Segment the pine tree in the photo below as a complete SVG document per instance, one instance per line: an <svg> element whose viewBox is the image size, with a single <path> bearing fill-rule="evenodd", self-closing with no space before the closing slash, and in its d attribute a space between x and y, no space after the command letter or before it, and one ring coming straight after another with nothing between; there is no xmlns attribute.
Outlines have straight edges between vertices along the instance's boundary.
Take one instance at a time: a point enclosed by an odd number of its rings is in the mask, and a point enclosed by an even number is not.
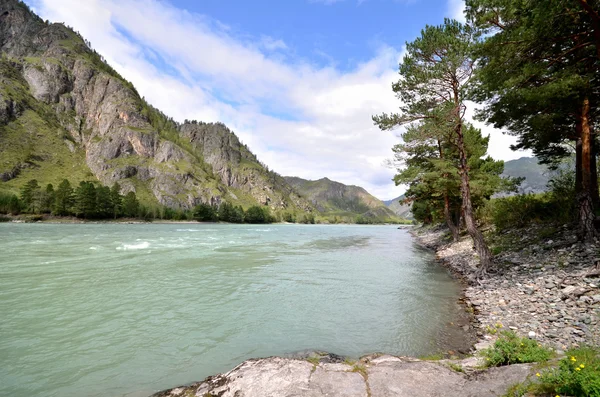
<svg viewBox="0 0 600 397"><path fill-rule="evenodd" d="M67 179L64 179L59 185L55 193L55 197L52 209L52 211L55 215L64 216L71 214L71 207L73 206L74 202L73 190L70 183Z"/></svg>
<svg viewBox="0 0 600 397"><path fill-rule="evenodd" d="M108 218L113 216L113 207L111 197L111 191L109 187L101 186L96 189L96 206L95 208L96 216L100 218Z"/></svg>
<svg viewBox="0 0 600 397"><path fill-rule="evenodd" d="M592 126L600 113L600 81L598 77L598 63L600 59L600 26L597 13L597 1L573 0L538 0L532 3L513 0L467 0L467 13L470 20L487 35L479 47L480 67L472 98L487 105L480 117L518 137L517 149L530 149L544 162L555 162L570 154L568 143L576 145L576 181L579 233L582 240L591 241L597 234L594 225L594 208L600 205L596 159L598 151L597 137Z"/></svg>
<svg viewBox="0 0 600 397"><path fill-rule="evenodd" d="M233 205L225 201L223 201L220 205L218 211L218 218L220 221L227 222L233 222L234 212L233 214L234 210Z"/></svg>
<svg viewBox="0 0 600 397"><path fill-rule="evenodd" d="M209 204L205 203L201 203L194 208L193 215L194 219L200 222L216 221L218 218L217 212L214 207Z"/></svg>
<svg viewBox="0 0 600 397"><path fill-rule="evenodd" d="M41 189L37 181L38 180L33 179L29 181L21 188L20 197L23 208L26 212L34 213L38 213L40 209L40 195Z"/></svg>
<svg viewBox="0 0 600 397"><path fill-rule="evenodd" d="M52 184L48 184L45 191L42 196L42 202L41 206L42 210L41 211L45 213L50 213L53 207L54 202L55 198L55 193L54 188Z"/></svg>
<svg viewBox="0 0 600 397"><path fill-rule="evenodd" d="M406 199L413 203L413 214L417 220L426 223L445 221L452 233L455 242L458 238L459 227L462 215L461 208L460 177L458 171L458 152L452 145L444 147L440 140L432 139L427 124L411 126L402 135L403 143L394 146L395 162L398 167L398 173L394 178L397 185L408 184L409 188L405 194ZM484 157L488 149L489 137L483 137L480 130L469 124L465 124L465 147L468 159L473 205L475 209L484 204L494 193L514 188L512 181L501 178L504 167L503 161L497 161L488 156Z"/></svg>
<svg viewBox="0 0 600 397"><path fill-rule="evenodd" d="M248 208L249 209L245 212L245 216L244 218L245 222L249 223L253 223L257 224L266 223L267 221L263 208L259 206L252 206Z"/></svg>
<svg viewBox="0 0 600 397"><path fill-rule="evenodd" d="M121 214L122 208L122 204L123 198L120 193L120 186L116 181L110 189L111 212L111 213L115 220Z"/></svg>
<svg viewBox="0 0 600 397"><path fill-rule="evenodd" d="M125 196L122 202L122 209L124 217L135 217L138 215L139 207L139 203L136 196L135 192L128 192Z"/></svg>
<svg viewBox="0 0 600 397"><path fill-rule="evenodd" d="M96 214L96 188L92 182L82 181L79 185L75 192L75 211L77 215L87 219L93 218Z"/></svg>
<svg viewBox="0 0 600 397"><path fill-rule="evenodd" d="M453 20L446 19L441 26L427 26L422 31L420 37L407 45L407 53L400 67L400 80L393 84L393 89L402 103L399 114L383 114L372 119L383 129L390 129L399 125L412 124L421 125L426 124L434 127L434 132L443 145L453 145L458 153L458 171L459 175L463 217L468 231L473 240L481 265L478 271L478 276L482 275L491 264L491 253L477 225L474 214L467 152L465 145L465 90L474 72L475 62L472 56L472 50L479 34L470 27Z"/></svg>
<svg viewBox="0 0 600 397"><path fill-rule="evenodd" d="M244 221L245 213L242 207L240 206L236 206L238 207L235 207L233 212L232 215L231 222L236 223L243 223Z"/></svg>

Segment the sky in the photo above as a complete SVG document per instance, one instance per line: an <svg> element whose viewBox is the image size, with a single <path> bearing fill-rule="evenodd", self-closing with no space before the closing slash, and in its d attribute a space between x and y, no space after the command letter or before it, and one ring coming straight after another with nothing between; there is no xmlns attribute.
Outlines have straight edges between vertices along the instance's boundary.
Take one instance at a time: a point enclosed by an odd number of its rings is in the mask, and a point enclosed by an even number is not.
<svg viewBox="0 0 600 397"><path fill-rule="evenodd" d="M152 104L182 123L186 119L210 122L223 121L270 168L285 176L297 176L312 180L324 177L347 184L362 186L378 198L385 200L398 197L406 188L391 181L396 170L385 165L392 156L391 147L400 142L399 131L380 131L372 122L371 115L397 111L399 104L390 85L399 78L398 65L402 59L406 41L414 40L426 24L440 24L446 16L462 20L464 4L459 0L26 0L27 4L40 16L53 22L62 22L81 33L101 55ZM496 159L508 160L530 155L523 152L512 152L509 148L514 139L488 126L477 124L491 138L489 152Z"/></svg>

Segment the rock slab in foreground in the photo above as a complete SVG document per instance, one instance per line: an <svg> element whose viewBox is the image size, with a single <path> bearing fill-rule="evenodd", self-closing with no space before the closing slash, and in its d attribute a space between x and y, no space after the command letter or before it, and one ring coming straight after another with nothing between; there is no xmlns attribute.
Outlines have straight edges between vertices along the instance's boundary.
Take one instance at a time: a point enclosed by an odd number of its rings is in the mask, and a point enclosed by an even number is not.
<svg viewBox="0 0 600 397"><path fill-rule="evenodd" d="M443 364L385 355L372 358L363 358L359 363L352 365L341 363L321 363L317 365L303 360L275 357L246 361L227 373L208 378L202 382L157 393L152 397L281 397L285 396L304 397L328 396L333 397L426 397L433 396L460 397L503 396L509 387L530 377L532 372L531 366L527 364L515 365L468 373L456 372Z"/></svg>

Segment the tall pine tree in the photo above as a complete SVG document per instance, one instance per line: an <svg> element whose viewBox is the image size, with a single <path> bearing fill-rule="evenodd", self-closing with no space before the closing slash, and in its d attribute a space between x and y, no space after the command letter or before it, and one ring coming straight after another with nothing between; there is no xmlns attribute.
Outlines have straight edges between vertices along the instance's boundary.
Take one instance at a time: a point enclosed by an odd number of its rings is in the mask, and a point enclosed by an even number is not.
<svg viewBox="0 0 600 397"><path fill-rule="evenodd" d="M597 139L594 126L600 112L600 80L597 75L600 62L600 31L597 18L597 1L575 0L538 0L531 2L516 0L467 0L467 14L470 20L485 33L485 38L477 51L480 59L476 86L472 93L474 99L487 105L480 116L498 128L502 128L519 138L515 149L531 149L544 162L554 162L569 154L568 143L573 143L576 148L576 183L579 232L581 239L588 241L598 235L594 227L594 208L600 204L596 161L597 155Z"/></svg>
<svg viewBox="0 0 600 397"><path fill-rule="evenodd" d="M467 230L472 238L481 263L478 275L484 274L491 262L491 253L476 222L473 206L467 150L465 144L465 90L474 72L475 62L472 56L472 48L477 39L477 32L455 20L446 19L441 26L426 26L417 39L407 45L407 53L400 66L400 80L393 85L393 89L402 103L399 114L384 114L374 117L374 121L381 129L390 129L400 125L425 122L434 124L444 145L453 145L458 153L458 167L463 215Z"/></svg>
<svg viewBox="0 0 600 397"><path fill-rule="evenodd" d="M52 211L55 215L64 216L71 214L71 209L74 203L73 189L70 183L67 179L64 179L59 185L55 193L55 197L52 209Z"/></svg>

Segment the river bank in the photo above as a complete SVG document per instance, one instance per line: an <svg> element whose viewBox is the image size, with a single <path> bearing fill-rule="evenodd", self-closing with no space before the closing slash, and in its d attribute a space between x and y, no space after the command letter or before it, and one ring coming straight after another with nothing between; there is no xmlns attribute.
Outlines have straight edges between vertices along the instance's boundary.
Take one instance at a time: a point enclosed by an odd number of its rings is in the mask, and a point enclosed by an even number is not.
<svg viewBox="0 0 600 397"><path fill-rule="evenodd" d="M597 313L600 308L600 293L597 278L600 274L595 267L600 253L598 244L583 245L573 239L571 229L565 226L548 230L541 226L535 226L527 230L512 230L495 237L496 254L494 266L482 280L472 280L472 274L478 263L470 238L464 235L456 244L449 240L448 232L442 228L416 228L411 232L419 245L435 251L437 260L462 282L466 312L471 313L470 324L460 327L465 335L476 335L471 351L472 357L459 360L448 359L432 361L386 355L371 355L363 357L356 363L315 359L315 357L293 358L275 357L246 361L227 373L208 378L202 382L157 393L155 397L180 396L257 396L261 395L338 396L502 396L513 385L535 377L535 365L514 365L484 370L478 352L491 345L501 331L510 329L521 336L531 338L554 349L559 355L568 348L596 342L599 335Z"/></svg>
<svg viewBox="0 0 600 397"><path fill-rule="evenodd" d="M316 358L301 359L274 357L252 360L248 360L226 373L211 377L201 382L156 393L151 397L260 397L269 396L273 397L286 396L309 397L429 397L433 396L462 397L503 396L509 387L532 376L533 366L529 364L522 364L493 368L484 371L476 370L465 361L454 362L454 368L448 363L423 361L407 357L398 357L382 354L365 356L357 362L344 362L331 355L326 355L320 359Z"/></svg>
<svg viewBox="0 0 600 397"><path fill-rule="evenodd" d="M501 329L510 329L522 336L528 336L556 350L559 354L570 347L597 342L600 336L598 313L600 309L600 270L598 266L600 259L600 247L598 243L585 245L575 240L571 227L565 225L560 227L533 226L525 230L509 230L495 237L495 244L503 251L496 254L493 267L483 279L476 281L471 278L478 262L469 237L463 236L457 244L451 242L445 229L414 229L413 234L420 244L436 251L436 258L453 273L467 283L464 292L466 306L474 313L473 326L480 341L477 347L488 344Z"/></svg>

